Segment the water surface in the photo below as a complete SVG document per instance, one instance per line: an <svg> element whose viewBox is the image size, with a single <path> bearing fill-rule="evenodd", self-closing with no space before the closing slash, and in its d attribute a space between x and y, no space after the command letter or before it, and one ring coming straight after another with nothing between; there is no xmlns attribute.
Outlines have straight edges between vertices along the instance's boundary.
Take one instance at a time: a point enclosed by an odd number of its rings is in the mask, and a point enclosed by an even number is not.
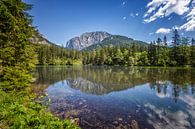
<svg viewBox="0 0 195 129"><path fill-rule="evenodd" d="M37 84L46 86L45 92L47 92L51 102L49 106L49 110L59 117L62 118L76 118L81 127L85 129L108 128L130 128L130 124L132 120L136 120L141 128L156 129L195 129L195 69L167 68L153 68L131 67L91 67L93 66L79 67L53 66L49 66L45 67L38 67L36 75L37 77Z"/></svg>

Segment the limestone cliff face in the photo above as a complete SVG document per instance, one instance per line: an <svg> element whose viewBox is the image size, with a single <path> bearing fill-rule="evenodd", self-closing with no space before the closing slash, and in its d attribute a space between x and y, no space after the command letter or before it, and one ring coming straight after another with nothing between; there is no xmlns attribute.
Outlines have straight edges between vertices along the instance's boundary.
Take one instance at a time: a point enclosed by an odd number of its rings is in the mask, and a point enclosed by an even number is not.
<svg viewBox="0 0 195 129"><path fill-rule="evenodd" d="M47 39L40 35L35 35L37 36L33 36L33 37L29 39L31 43L36 44L48 45L52 45L53 43L47 40Z"/></svg>
<svg viewBox="0 0 195 129"><path fill-rule="evenodd" d="M112 35L106 32L102 32L98 31L100 32L96 31L98 32L94 32L86 33L83 34L79 37L77 37L73 38L67 42L67 46L66 47L70 49L81 50L94 44L98 44L106 38L110 37Z"/></svg>

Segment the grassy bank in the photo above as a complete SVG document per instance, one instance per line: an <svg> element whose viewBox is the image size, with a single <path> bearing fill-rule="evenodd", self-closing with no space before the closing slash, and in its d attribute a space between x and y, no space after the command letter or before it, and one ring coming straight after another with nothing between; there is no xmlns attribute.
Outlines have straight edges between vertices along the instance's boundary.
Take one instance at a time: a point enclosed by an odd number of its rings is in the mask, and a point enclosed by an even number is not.
<svg viewBox="0 0 195 129"><path fill-rule="evenodd" d="M0 129L66 129L78 129L80 128L76 125L75 125L73 120L62 120L54 116L49 112L48 112L46 107L43 107L41 103L39 102L34 102L37 97L37 95L36 94L32 92L31 88L26 88L25 90L21 91L17 91L7 92L0 90L1 97L0 98Z"/></svg>

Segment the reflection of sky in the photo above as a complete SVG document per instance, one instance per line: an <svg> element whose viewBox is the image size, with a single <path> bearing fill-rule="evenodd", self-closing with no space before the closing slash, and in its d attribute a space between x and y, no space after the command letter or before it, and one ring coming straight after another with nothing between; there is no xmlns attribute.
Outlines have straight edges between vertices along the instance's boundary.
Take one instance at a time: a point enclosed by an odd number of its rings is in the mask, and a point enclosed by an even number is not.
<svg viewBox="0 0 195 129"><path fill-rule="evenodd" d="M59 82L49 87L47 91L51 99L66 99L67 96L78 97L84 98L89 101L90 104L97 103L103 103L107 106L107 110L111 111L118 108L121 112L125 113L128 109L134 110L130 107L135 104L137 108L141 107L143 111L146 116L146 121L150 124L157 129L191 129L195 128L195 96L188 92L183 92L182 89L176 102L174 99L173 85L169 82L167 83L166 94L162 91L164 84L164 83L157 86L162 86L158 94L156 85L152 90L149 83L142 85L138 86L121 91L115 91L108 94L102 95L97 95L89 94L82 92L78 89L73 89L68 85L67 80L63 82ZM191 88L187 88L187 91ZM136 112L137 114L137 109Z"/></svg>
<svg viewBox="0 0 195 129"><path fill-rule="evenodd" d="M191 96L187 95L183 95L185 96L181 97L179 101L181 101L185 103L183 106L186 108L181 107L181 109L176 110L178 111L171 112L169 109L156 106L153 103L152 105L149 101L146 105L145 103L145 107L150 109L151 111L152 112L148 113L148 119L147 117L148 122L154 126L154 127L158 129L158 128L162 129L191 129L195 128L195 98ZM168 107L172 108L171 105ZM154 114L156 115L153 115ZM158 119L159 118L161 119Z"/></svg>

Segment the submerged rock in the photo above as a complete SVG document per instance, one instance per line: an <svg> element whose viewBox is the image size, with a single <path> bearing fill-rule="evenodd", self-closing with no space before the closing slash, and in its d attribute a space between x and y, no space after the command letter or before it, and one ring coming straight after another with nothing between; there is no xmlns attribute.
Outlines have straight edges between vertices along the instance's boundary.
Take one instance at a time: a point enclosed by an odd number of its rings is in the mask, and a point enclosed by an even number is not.
<svg viewBox="0 0 195 129"><path fill-rule="evenodd" d="M120 123L118 121L114 121L113 123L114 125L118 125Z"/></svg>
<svg viewBox="0 0 195 129"><path fill-rule="evenodd" d="M123 119L122 118L118 118L119 121L123 121Z"/></svg>
<svg viewBox="0 0 195 129"><path fill-rule="evenodd" d="M132 120L131 124L131 128L134 129L140 129L137 122L134 120Z"/></svg>

